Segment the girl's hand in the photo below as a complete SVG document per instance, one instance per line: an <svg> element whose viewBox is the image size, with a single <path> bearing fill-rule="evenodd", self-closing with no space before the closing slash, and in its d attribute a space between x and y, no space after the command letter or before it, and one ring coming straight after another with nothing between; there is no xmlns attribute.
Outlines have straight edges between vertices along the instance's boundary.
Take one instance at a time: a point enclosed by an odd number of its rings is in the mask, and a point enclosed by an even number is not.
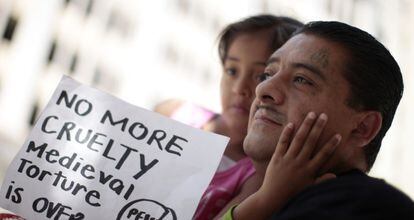
<svg viewBox="0 0 414 220"><path fill-rule="evenodd" d="M263 183L260 189L240 204L234 211L234 219L266 219L283 207L290 198L308 186L325 179L335 178L335 175L330 173L319 176L319 172L331 156L341 140L341 136L337 134L332 137L320 148L316 145L325 126L328 119L326 115L322 113L318 118L315 113L310 112L302 123L293 139L294 127L291 122L283 129L274 153L271 160L268 165Z"/></svg>
<svg viewBox="0 0 414 220"><path fill-rule="evenodd" d="M302 123L292 141L290 141L294 130L293 124L289 123L282 132L278 144L267 169L264 181L258 192L265 198L271 201L275 198L280 198L280 203L277 208L280 209L283 204L290 198L308 186L325 179L334 178L335 174L326 174L319 176L320 169L328 160L341 140L341 136L337 133L318 150L316 144L328 120L327 116L323 113L317 118L315 113L310 112Z"/></svg>

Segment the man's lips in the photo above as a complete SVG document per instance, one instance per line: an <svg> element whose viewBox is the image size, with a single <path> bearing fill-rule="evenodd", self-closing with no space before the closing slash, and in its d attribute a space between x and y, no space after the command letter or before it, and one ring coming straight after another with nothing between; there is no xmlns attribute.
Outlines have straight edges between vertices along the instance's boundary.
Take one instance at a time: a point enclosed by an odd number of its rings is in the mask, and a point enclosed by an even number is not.
<svg viewBox="0 0 414 220"><path fill-rule="evenodd" d="M255 121L259 121L270 124L281 126L286 123L285 116L280 113L276 110L271 108L262 106L258 106L256 111L254 115L254 119Z"/></svg>

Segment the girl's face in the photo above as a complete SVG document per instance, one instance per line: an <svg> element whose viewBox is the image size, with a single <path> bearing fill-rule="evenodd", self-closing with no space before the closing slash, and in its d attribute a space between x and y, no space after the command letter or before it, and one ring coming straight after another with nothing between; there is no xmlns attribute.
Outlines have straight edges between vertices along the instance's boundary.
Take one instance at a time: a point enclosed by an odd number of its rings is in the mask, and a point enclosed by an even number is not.
<svg viewBox="0 0 414 220"><path fill-rule="evenodd" d="M273 51L271 49L269 43L270 34L266 31L262 31L260 32L239 34L231 43L228 50L227 56L224 61L223 70L223 74L221 80L221 94L222 114L223 118L231 132L240 134L243 139L247 131L248 118L251 104L255 96L255 89L259 82L260 83L262 74L267 60Z"/></svg>

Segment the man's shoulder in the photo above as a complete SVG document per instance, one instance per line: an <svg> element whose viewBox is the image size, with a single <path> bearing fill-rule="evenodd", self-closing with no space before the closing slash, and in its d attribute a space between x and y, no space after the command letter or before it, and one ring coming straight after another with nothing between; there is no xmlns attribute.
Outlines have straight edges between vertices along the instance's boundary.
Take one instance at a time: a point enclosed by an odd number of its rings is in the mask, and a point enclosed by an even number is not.
<svg viewBox="0 0 414 220"><path fill-rule="evenodd" d="M398 198L400 197L408 199L412 202L410 198L402 192L382 179L371 177L360 171L356 170L351 171L339 176L335 179L314 186L315 190L322 192L337 194L346 193L344 196L349 195L348 193L352 193L352 197L366 198L379 197L377 198L386 197L393 197Z"/></svg>
<svg viewBox="0 0 414 220"><path fill-rule="evenodd" d="M351 218L354 219L377 219L376 217L394 216L411 217L414 219L414 203L408 196L394 187L388 184L383 180L370 177L359 171L351 171L336 178L310 187L306 189L290 200L284 209L276 215L285 216L297 215L309 219L327 219L340 216L344 217L343 219ZM309 218L311 216L316 218Z"/></svg>
<svg viewBox="0 0 414 220"><path fill-rule="evenodd" d="M336 201L336 202L351 203L350 205L364 205L379 206L393 204L397 203L411 205L414 209L414 203L408 196L382 179L371 177L360 171L354 170L337 177L338 178L310 187L303 191L303 197L306 198L329 202Z"/></svg>

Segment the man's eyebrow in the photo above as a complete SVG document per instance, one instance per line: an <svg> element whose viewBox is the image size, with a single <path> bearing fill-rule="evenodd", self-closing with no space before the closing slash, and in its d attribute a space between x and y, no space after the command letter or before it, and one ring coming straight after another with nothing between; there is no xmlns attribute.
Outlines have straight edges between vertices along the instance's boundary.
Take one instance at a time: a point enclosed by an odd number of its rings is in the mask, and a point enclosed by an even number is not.
<svg viewBox="0 0 414 220"><path fill-rule="evenodd" d="M317 68L317 67L310 64L304 63L294 63L291 65L295 68L303 68L308 70L312 73L313 73L319 77L324 80L326 80L326 78L325 76L320 69Z"/></svg>
<svg viewBox="0 0 414 220"><path fill-rule="evenodd" d="M279 62L280 59L277 57L271 57L267 60L266 65L267 66L271 64L277 62Z"/></svg>

